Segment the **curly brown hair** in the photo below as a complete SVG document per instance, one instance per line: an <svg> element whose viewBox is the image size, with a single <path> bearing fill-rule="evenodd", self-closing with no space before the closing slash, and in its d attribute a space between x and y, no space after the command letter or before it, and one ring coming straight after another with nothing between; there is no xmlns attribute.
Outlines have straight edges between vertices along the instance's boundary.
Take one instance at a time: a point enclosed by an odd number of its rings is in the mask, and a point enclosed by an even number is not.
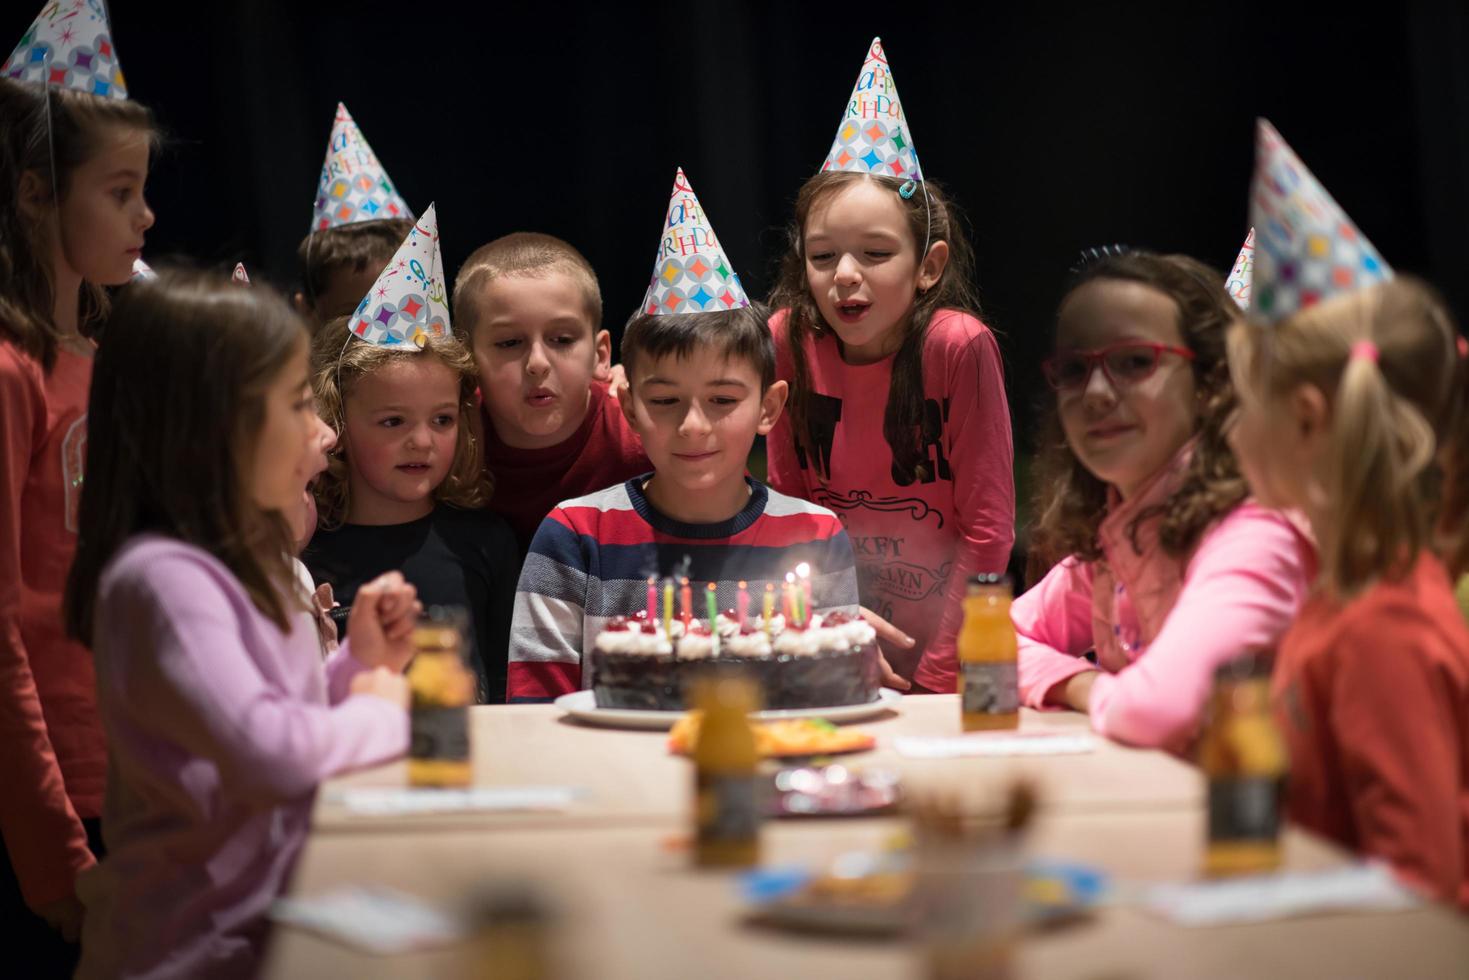
<svg viewBox="0 0 1469 980"><path fill-rule="evenodd" d="M1226 335L1239 310L1224 289L1224 276L1212 267L1186 256L1132 251L1104 256L1080 269L1069 284L1066 295L1096 279L1115 279L1141 283L1169 296L1177 306L1179 332L1195 357L1191 363L1198 405L1196 445L1181 486L1165 501L1140 512L1128 529L1134 541L1141 522L1160 515L1159 541L1166 554L1180 558L1190 552L1207 526L1243 501L1249 492L1226 440L1227 423L1236 403L1226 356ZM1067 443L1053 398L1043 411L1045 418L1036 466L1036 520L1030 543L1032 573L1040 573L1069 554L1090 562L1102 556L1098 532L1107 511L1108 485L1088 471Z"/></svg>
<svg viewBox="0 0 1469 980"><path fill-rule="evenodd" d="M928 180L907 198L900 193L906 182L897 178L863 173L830 171L809 178L798 194L794 216L787 232L788 246L769 304L773 309L789 309L786 336L793 372L787 409L797 446L808 450L817 443L809 425L810 372L804 345L808 336L817 340L835 334L820 313L808 283L803 233L810 214L856 183L867 179L889 189L903 208L916 252L924 251L923 243L947 242L949 253L944 272L931 288L916 294L911 316L903 327L905 334L893 362L883 433L893 455L893 471L910 481L926 478L924 444L939 438L939 432L922 432L922 426L933 424L924 411L923 348L929 322L939 309L956 309L980 317L979 297L972 281L973 253L962 228L961 216L940 185Z"/></svg>
<svg viewBox="0 0 1469 980"><path fill-rule="evenodd" d="M398 356L434 356L459 377L459 417L454 456L446 479L434 491L434 499L464 509L478 509L488 504L494 486L483 466L481 446L475 434L476 390L478 382L473 359L461 341L452 336L429 337L423 349L398 350L354 340L350 330L350 317L339 317L327 323L311 342L312 383L320 416L336 433L340 442L315 487L319 526L329 530L344 523L350 504L349 465L340 441L345 429L345 402L357 381Z"/></svg>

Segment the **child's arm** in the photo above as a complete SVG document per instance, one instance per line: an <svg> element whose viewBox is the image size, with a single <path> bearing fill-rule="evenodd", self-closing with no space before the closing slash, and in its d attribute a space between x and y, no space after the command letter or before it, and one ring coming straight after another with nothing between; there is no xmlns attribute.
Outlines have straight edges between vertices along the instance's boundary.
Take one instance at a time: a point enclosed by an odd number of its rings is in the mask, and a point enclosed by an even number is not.
<svg viewBox="0 0 1469 980"><path fill-rule="evenodd" d="M583 636L587 579L586 562L578 537L568 524L564 513L559 507L544 519L535 535L521 573L514 604L507 674L507 700L511 703L545 702L581 689Z"/></svg>
<svg viewBox="0 0 1469 980"><path fill-rule="evenodd" d="M915 671L914 682L928 690L948 693L957 689L955 638L963 619L962 603L970 576L983 572L1003 572L1008 566L1014 539L1014 478L1010 420L999 351L992 333L983 328L952 362L945 389L948 400L948 456L952 472L959 541L949 576L941 619Z"/></svg>
<svg viewBox="0 0 1469 980"><path fill-rule="evenodd" d="M1362 852L1389 861L1400 874L1449 904L1460 899L1466 862L1460 780L1465 769L1464 706L1453 702L1454 691L1430 654L1442 641L1421 610L1400 610L1394 619L1363 620L1346 631L1331 660L1330 722Z"/></svg>
<svg viewBox="0 0 1469 980"><path fill-rule="evenodd" d="M1161 630L1140 658L1116 674L1102 673L1095 678L1088 704L1094 730L1109 737L1138 746L1166 746L1193 733L1208 698L1215 668L1253 649L1273 648L1296 614L1309 586L1308 546L1284 516L1247 502L1234 510L1205 535L1189 563L1182 589Z"/></svg>
<svg viewBox="0 0 1469 980"><path fill-rule="evenodd" d="M8 347L0 347L0 786L5 786L5 802L0 807L0 826L24 899L35 910L72 897L74 876L94 863L83 826L69 799L49 735L20 627L21 579L21 500L39 424L40 393Z"/></svg>
<svg viewBox="0 0 1469 980"><path fill-rule="evenodd" d="M1019 691L1022 704L1035 708L1060 704L1052 693L1073 676L1097 669L1081 656L1092 647L1092 565L1070 557L1057 564L1042 580L1013 602L1010 615L1017 634Z"/></svg>
<svg viewBox="0 0 1469 980"><path fill-rule="evenodd" d="M238 584L221 582L217 569L187 554L163 552L120 572L102 597L109 633L98 668L112 681L113 709L125 728L152 733L217 765L224 785L239 795L266 803L294 799L312 791L321 780L342 771L386 761L407 751L409 718L401 708L374 696L350 696L335 707L299 700L263 676L241 635ZM296 630L307 628L301 616L292 624Z"/></svg>

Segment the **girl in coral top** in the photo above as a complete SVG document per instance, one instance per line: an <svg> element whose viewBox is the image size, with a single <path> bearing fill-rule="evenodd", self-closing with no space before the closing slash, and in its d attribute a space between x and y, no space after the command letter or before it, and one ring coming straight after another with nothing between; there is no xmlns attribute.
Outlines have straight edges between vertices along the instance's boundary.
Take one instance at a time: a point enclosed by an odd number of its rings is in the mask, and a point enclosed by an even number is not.
<svg viewBox="0 0 1469 980"><path fill-rule="evenodd" d="M106 747L96 705L90 653L64 636L61 614L62 587L77 543L77 507L83 476L94 331L100 327L108 305L102 286L125 284L154 217L142 194L155 138L150 112L137 102L42 87L0 77L0 785L6 788L0 812L0 916L18 945L8 954L29 976L70 975L81 916L73 882L101 849L99 825L106 771Z"/></svg>
<svg viewBox="0 0 1469 980"><path fill-rule="evenodd" d="M1056 393L1054 418L1043 441L1033 554L1057 562L1039 583L1015 601L1011 611L1018 638L1021 701L1032 707L1068 707L1089 713L1095 731L1132 744L1181 749L1196 731L1216 667L1248 650L1273 646L1289 625L1306 592L1311 543L1293 521L1250 500L1224 437L1224 424L1234 405L1225 356L1225 331L1237 311L1216 271L1188 257L1126 252L1101 256L1082 268L1059 307L1055 353L1046 363L1046 375Z"/></svg>
<svg viewBox="0 0 1469 980"><path fill-rule="evenodd" d="M1293 820L1363 854L1386 860L1405 878L1437 898L1469 910L1469 636L1444 565L1430 552L1432 480L1438 444L1445 443L1451 456L1465 447L1459 401L1466 367L1456 350L1457 332L1437 295L1420 282L1401 278L1319 303L1270 326L1240 325L1230 335L1230 360L1240 398L1240 416L1229 437L1252 489L1263 504L1298 508L1308 515L1320 549L1320 568L1312 595L1280 644L1272 678L1272 700L1291 755L1289 814ZM1448 526L1463 526L1465 514L1445 515Z"/></svg>

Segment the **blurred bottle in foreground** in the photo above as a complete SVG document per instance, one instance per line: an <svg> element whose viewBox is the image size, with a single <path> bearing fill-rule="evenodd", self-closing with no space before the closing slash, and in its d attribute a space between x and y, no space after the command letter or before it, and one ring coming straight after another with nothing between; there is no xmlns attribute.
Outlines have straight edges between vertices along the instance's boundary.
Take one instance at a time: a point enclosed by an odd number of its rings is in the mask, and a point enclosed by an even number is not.
<svg viewBox="0 0 1469 980"><path fill-rule="evenodd" d="M1222 666L1215 672L1215 683L1198 752L1198 762L1208 780L1207 839L1204 870L1207 875L1232 875L1271 871L1280 865L1280 834L1288 751L1274 721L1269 702L1269 655L1252 654Z"/></svg>
<svg viewBox="0 0 1469 980"><path fill-rule="evenodd" d="M407 672L411 693L411 738L408 764L409 784L417 786L468 786L472 779L468 707L474 702L475 677L466 660L468 617L463 607L431 607L414 631L415 657Z"/></svg>

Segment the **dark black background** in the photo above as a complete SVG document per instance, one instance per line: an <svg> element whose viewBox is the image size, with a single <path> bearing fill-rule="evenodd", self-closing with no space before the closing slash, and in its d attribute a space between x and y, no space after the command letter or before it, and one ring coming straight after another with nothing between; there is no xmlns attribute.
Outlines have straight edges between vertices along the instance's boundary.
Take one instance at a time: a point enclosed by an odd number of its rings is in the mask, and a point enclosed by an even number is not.
<svg viewBox="0 0 1469 980"><path fill-rule="evenodd" d="M156 265L172 254L226 267L243 259L256 280L294 283L296 245L306 231L336 101L344 101L415 212L437 200L445 261L451 274L473 248L511 230L539 230L568 238L601 274L609 327L616 329L643 296L675 167L682 164L751 294L768 290L796 189L822 163L871 36L882 35L925 172L952 188L972 224L979 288L1006 355L1018 443L1027 443L1059 285L1080 248L1112 241L1190 253L1227 270L1245 233L1255 116L1268 116L1394 267L1424 275L1447 293L1462 321L1469 309L1469 15L1464 4L1382 4L1355 13L1260 4L1087 5L779 3L525 4L258 2L164 4L113 0L113 33L133 97L151 106L172 139L149 184L158 219L145 253ZM17 38L36 11L16 0L0 20L2 30Z"/></svg>

